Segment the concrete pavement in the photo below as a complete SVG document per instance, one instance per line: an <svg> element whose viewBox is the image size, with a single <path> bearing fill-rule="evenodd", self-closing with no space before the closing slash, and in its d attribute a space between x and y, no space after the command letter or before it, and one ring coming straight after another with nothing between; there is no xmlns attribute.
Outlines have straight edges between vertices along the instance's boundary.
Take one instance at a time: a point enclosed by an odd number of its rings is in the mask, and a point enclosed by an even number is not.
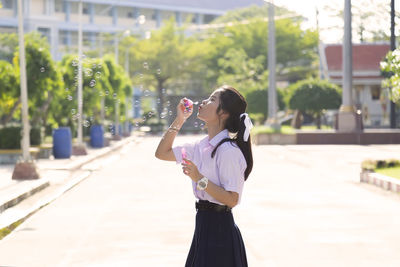
<svg viewBox="0 0 400 267"><path fill-rule="evenodd" d="M254 169L245 185L242 203L234 209L234 215L245 242L250 266L400 266L400 228L400 199L399 195L359 182L360 162L367 158L391 158L399 155L400 146L253 146L254 160ZM95 160L90 167L92 173L90 177L29 218L12 233L0 242L0 265L16 266L183 266L192 237L194 226L194 201L189 180L181 172L180 166L172 162L163 162L154 158L154 151L160 137L145 137L141 143L126 145L122 150L102 159ZM191 141L198 137L185 136L177 138L176 143Z"/></svg>

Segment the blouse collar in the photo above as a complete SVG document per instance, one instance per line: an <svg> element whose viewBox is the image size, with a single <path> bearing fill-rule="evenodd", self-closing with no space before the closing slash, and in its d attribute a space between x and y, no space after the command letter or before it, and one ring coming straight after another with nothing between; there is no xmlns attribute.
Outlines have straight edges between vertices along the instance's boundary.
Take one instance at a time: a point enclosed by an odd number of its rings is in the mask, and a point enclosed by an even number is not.
<svg viewBox="0 0 400 267"><path fill-rule="evenodd" d="M229 138L229 133L227 129L224 129L215 136L210 140L209 139L209 144L215 147L219 142L225 138Z"/></svg>

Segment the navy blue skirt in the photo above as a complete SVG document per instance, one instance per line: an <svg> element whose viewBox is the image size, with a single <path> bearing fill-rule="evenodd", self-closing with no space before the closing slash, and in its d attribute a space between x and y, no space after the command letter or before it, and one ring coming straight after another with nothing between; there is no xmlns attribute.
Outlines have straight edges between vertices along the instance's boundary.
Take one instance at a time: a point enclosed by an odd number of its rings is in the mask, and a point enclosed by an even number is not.
<svg viewBox="0 0 400 267"><path fill-rule="evenodd" d="M248 267L244 243L239 229L235 224L232 212L228 211L223 212L210 210L198 210L196 216L195 232L189 253L187 259L185 267Z"/></svg>

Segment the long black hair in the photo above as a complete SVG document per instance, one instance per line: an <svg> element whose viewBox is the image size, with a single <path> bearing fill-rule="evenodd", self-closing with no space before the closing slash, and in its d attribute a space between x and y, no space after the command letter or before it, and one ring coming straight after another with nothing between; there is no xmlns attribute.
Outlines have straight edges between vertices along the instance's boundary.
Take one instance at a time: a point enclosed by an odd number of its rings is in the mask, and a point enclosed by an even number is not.
<svg viewBox="0 0 400 267"><path fill-rule="evenodd" d="M250 135L246 143L243 138L246 127L244 122L245 116L240 117L240 115L246 111L247 103L242 95L234 88L230 86L225 85L219 88L220 92L219 98L220 103L217 109L218 114L221 110L226 112L230 115L227 118L224 123L224 129L226 129L231 133L237 133L233 138L226 138L220 141L216 146L212 152L211 157L214 157L217 149L220 145L228 141L237 145L243 154L247 163L247 167L244 173L245 181L247 179L252 170L253 165L253 161Z"/></svg>

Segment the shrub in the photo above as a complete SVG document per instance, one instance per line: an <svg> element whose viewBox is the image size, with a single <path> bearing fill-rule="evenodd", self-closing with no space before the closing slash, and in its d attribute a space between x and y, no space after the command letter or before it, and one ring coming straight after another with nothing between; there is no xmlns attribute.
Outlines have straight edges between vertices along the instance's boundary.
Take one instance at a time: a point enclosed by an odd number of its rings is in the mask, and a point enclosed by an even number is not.
<svg viewBox="0 0 400 267"><path fill-rule="evenodd" d="M6 127L0 129L0 149L20 149L21 147L22 131L21 127ZM41 129L39 128L32 128L30 132L30 141L31 145L37 146L40 145L42 140L41 135Z"/></svg>

